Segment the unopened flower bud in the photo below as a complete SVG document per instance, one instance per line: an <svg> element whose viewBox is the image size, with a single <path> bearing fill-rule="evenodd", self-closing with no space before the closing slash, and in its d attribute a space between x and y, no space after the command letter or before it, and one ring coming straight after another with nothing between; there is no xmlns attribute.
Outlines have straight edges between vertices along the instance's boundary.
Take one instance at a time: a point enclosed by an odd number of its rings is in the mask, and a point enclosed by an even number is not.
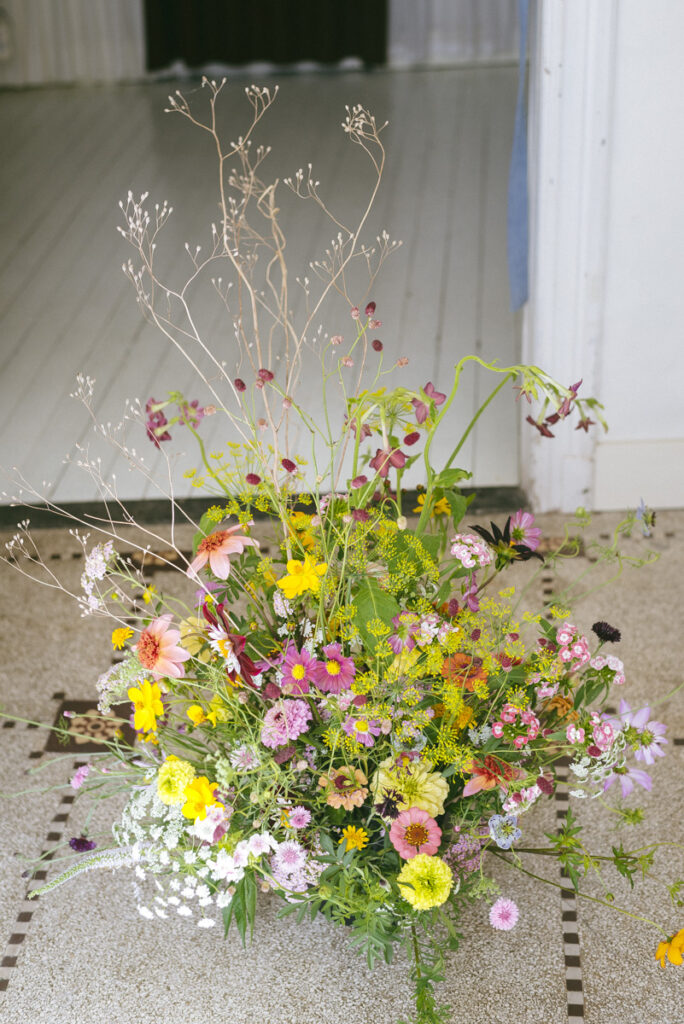
<svg viewBox="0 0 684 1024"><path fill-rule="evenodd" d="M420 433L415 431L408 434L404 437L404 445L411 446L417 442L420 438Z"/></svg>
<svg viewBox="0 0 684 1024"><path fill-rule="evenodd" d="M343 357L341 361L342 365L348 368L353 367L354 363L353 359L348 356Z"/></svg>
<svg viewBox="0 0 684 1024"><path fill-rule="evenodd" d="M296 471L296 465L293 461L288 458L281 458L281 465L287 472L292 473Z"/></svg>
<svg viewBox="0 0 684 1024"><path fill-rule="evenodd" d="M383 351L383 343L378 339L374 339L371 344L374 351L379 352Z"/></svg>
<svg viewBox="0 0 684 1024"><path fill-rule="evenodd" d="M246 391L246 385L244 381L240 378L236 378L234 381L234 385L237 391L242 392Z"/></svg>
<svg viewBox="0 0 684 1024"><path fill-rule="evenodd" d="M254 473L248 473L245 478L246 482L251 485L256 486L261 482L261 477Z"/></svg>
<svg viewBox="0 0 684 1024"><path fill-rule="evenodd" d="M400 357L397 361L396 366L402 368L408 365L409 361L408 357Z"/></svg>
<svg viewBox="0 0 684 1024"><path fill-rule="evenodd" d="M287 410L291 408L293 403L291 397L287 396L283 398L282 407Z"/></svg>
<svg viewBox="0 0 684 1024"><path fill-rule="evenodd" d="M397 526L398 530L402 531L406 529L408 524L406 517L402 515L398 517L397 522Z"/></svg>
<svg viewBox="0 0 684 1024"><path fill-rule="evenodd" d="M368 482L368 478L363 474L358 476L353 479L351 485L354 489L358 488L362 486Z"/></svg>
<svg viewBox="0 0 684 1024"><path fill-rule="evenodd" d="M273 380L274 376L272 372L268 369L260 368L258 371L258 376L261 380L265 382L269 382Z"/></svg>
<svg viewBox="0 0 684 1024"><path fill-rule="evenodd" d="M343 336L339 335L336 335L331 337L330 341L331 345L335 346L339 346L343 341Z"/></svg>
<svg viewBox="0 0 684 1024"><path fill-rule="evenodd" d="M374 330L380 328L382 325L382 321L375 319L371 319L368 325L370 329Z"/></svg>
<svg viewBox="0 0 684 1024"><path fill-rule="evenodd" d="M205 416L208 416L216 414L216 409L215 405L211 404L204 407L204 412Z"/></svg>
<svg viewBox="0 0 684 1024"><path fill-rule="evenodd" d="M359 309L356 305L350 309L350 314L353 319L358 320L359 318Z"/></svg>

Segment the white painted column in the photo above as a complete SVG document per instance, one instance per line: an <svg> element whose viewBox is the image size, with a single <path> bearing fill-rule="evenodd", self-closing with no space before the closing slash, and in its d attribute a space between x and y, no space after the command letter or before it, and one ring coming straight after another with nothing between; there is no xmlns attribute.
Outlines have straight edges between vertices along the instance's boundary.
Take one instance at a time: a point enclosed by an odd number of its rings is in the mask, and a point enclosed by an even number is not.
<svg viewBox="0 0 684 1024"><path fill-rule="evenodd" d="M604 313L607 225L617 10L618 0L537 0L531 24L529 152L530 176L530 300L525 311L523 333L523 361L541 366L566 386L583 379L581 394L596 394L600 391L599 358ZM536 511L573 511L578 505L593 506L593 463L598 427L591 428L589 434L574 429L574 421L556 424L554 439L543 438L528 424L522 424L522 482Z"/></svg>

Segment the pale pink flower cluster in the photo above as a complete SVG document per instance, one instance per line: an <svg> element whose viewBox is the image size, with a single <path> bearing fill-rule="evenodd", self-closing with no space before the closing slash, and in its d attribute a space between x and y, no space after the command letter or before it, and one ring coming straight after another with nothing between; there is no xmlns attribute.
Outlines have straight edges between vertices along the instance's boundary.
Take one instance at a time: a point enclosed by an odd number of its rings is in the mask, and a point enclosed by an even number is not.
<svg viewBox="0 0 684 1024"><path fill-rule="evenodd" d="M591 716L592 730L592 736L594 744L603 753L609 750L615 740L615 735L613 727L609 721L601 719L600 715L596 712L592 712Z"/></svg>
<svg viewBox="0 0 684 1024"><path fill-rule="evenodd" d="M530 787L524 788L514 793L503 802L502 806L504 811L508 814L514 813L520 814L529 809L543 793L540 787L535 783Z"/></svg>
<svg viewBox="0 0 684 1024"><path fill-rule="evenodd" d="M563 663L567 665L570 671L576 671L591 660L591 654L586 637L582 636L572 623L566 622L557 630L556 641L560 646L559 657Z"/></svg>
<svg viewBox="0 0 684 1024"><path fill-rule="evenodd" d="M603 655L599 654L590 659L590 664L595 670L600 671L607 667L614 673L612 683L616 685L621 685L625 684L624 666L623 662L618 658L613 655Z"/></svg>
<svg viewBox="0 0 684 1024"><path fill-rule="evenodd" d="M503 738L506 725L515 725L519 731L513 738L513 744L519 750L532 740L536 739L540 730L540 721L529 706L521 711L510 703L506 703L500 713L500 720L493 723L491 727L493 736L497 738Z"/></svg>
<svg viewBox="0 0 684 1024"><path fill-rule="evenodd" d="M485 542L476 535L468 534L457 534L451 540L450 552L466 569L476 569L483 568L493 562L493 554Z"/></svg>
<svg viewBox="0 0 684 1024"><path fill-rule="evenodd" d="M308 729L312 714L308 703L302 700L283 699L276 702L266 713L261 733L261 741L265 746L273 748L284 745L297 738Z"/></svg>

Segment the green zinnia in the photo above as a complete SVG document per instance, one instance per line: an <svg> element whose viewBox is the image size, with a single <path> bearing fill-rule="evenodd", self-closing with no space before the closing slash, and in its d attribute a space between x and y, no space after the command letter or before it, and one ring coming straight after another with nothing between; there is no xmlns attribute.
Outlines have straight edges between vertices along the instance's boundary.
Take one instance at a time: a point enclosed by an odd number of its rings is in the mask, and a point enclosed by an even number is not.
<svg viewBox="0 0 684 1024"><path fill-rule="evenodd" d="M446 901L453 886L453 876L450 868L440 857L419 854L407 861L397 878L402 897L417 910L425 910L442 904Z"/></svg>

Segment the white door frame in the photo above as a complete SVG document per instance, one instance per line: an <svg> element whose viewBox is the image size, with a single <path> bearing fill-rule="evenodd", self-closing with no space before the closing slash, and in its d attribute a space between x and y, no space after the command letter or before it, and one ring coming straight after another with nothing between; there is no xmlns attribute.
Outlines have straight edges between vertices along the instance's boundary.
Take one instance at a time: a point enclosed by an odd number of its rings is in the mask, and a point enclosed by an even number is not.
<svg viewBox="0 0 684 1024"><path fill-rule="evenodd" d="M611 136L618 0L532 0L530 35L529 124L530 212L530 297L523 320L523 362L541 366L566 385L583 380L581 394L597 395L600 384L598 372L604 309ZM522 483L535 511L572 511L579 506L591 507L594 489L594 451L598 427L578 432L571 420L556 425L554 439L543 438L529 424L523 423L521 449Z"/></svg>

